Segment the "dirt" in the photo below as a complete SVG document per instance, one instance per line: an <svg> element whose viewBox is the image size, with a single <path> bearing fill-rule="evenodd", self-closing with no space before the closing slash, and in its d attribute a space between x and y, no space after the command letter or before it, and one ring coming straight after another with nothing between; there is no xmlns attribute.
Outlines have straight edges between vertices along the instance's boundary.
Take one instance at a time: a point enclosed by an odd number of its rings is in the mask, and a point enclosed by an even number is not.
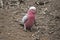
<svg viewBox="0 0 60 40"><path fill-rule="evenodd" d="M21 21L22 17L26 14L27 11L30 6L34 6L38 9L37 10L36 16L37 26L33 26L33 30L35 27L40 27L40 33L37 35L40 35L39 39L40 37L40 40L60 40L60 0L23 0L24 2L25 3L21 3L19 6L19 7L12 8L6 9L0 8L0 40L34 40L32 36L32 34L36 34L34 33L38 31L36 31L32 30L32 32L28 31L27 32L23 31L23 27L22 29L23 26L19 25L20 23L15 20ZM41 1L43 3L41 6ZM45 5L44 2L47 2ZM40 3L39 4L39 2L40 2ZM35 28L35 30L36 30L36 29Z"/></svg>

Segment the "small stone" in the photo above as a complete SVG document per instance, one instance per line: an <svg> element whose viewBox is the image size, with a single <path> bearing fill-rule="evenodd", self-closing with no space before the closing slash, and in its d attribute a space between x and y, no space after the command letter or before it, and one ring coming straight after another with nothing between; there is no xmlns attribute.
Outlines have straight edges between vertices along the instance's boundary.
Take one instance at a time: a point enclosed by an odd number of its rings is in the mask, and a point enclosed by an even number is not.
<svg viewBox="0 0 60 40"><path fill-rule="evenodd" d="M50 34L55 33L53 32L55 31L51 31L51 32L48 33Z"/></svg>
<svg viewBox="0 0 60 40"><path fill-rule="evenodd" d="M35 2L35 4L40 5L44 5L44 2L37 1L39 2Z"/></svg>
<svg viewBox="0 0 60 40"><path fill-rule="evenodd" d="M52 13L49 14L52 15Z"/></svg>
<svg viewBox="0 0 60 40"><path fill-rule="evenodd" d="M43 14L46 14L44 11Z"/></svg>
<svg viewBox="0 0 60 40"><path fill-rule="evenodd" d="M39 2L35 2L35 4L39 5Z"/></svg>
<svg viewBox="0 0 60 40"><path fill-rule="evenodd" d="M44 11L47 11L49 9L45 8Z"/></svg>
<svg viewBox="0 0 60 40"><path fill-rule="evenodd" d="M32 38L34 35L35 34L32 34Z"/></svg>
<svg viewBox="0 0 60 40"><path fill-rule="evenodd" d="M10 35L10 33L7 34Z"/></svg>

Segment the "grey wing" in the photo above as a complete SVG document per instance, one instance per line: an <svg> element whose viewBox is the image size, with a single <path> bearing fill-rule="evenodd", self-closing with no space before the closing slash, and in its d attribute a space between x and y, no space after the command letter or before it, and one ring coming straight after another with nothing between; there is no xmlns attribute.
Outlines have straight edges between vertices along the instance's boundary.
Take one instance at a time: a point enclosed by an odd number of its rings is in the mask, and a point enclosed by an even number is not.
<svg viewBox="0 0 60 40"><path fill-rule="evenodd" d="M22 18L22 24L24 24L27 20L28 19L27 14Z"/></svg>

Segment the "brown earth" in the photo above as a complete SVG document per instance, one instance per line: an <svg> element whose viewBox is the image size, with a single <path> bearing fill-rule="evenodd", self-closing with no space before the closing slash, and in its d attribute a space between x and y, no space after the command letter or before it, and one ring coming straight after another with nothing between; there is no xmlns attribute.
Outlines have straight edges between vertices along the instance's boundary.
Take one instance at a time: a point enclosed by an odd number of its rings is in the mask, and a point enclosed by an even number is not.
<svg viewBox="0 0 60 40"><path fill-rule="evenodd" d="M36 21L37 21L37 27L40 27L40 35L39 33L40 37L40 40L60 40L60 0L24 0L25 3L21 3L19 6L19 7L12 8L6 9L4 9L0 8L0 40L33 40L32 35L33 34L37 31L33 31L32 29L32 32L28 31L27 32L23 31L23 29L21 25L19 25L20 23L15 21L17 20L18 18L20 22L22 18L26 13L29 7L33 5L34 6L37 8ZM41 2L48 2L46 3L41 5ZM36 26L33 26L33 28L36 27ZM45 14L44 12L45 9ZM37 3L35 2L39 2ZM40 2L40 5L39 3Z"/></svg>

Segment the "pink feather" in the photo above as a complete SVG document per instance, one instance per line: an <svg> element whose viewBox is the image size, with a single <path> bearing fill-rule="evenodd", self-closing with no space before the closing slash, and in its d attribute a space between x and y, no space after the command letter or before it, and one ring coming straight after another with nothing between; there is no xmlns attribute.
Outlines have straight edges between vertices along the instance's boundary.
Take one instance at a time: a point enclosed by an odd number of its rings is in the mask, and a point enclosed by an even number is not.
<svg viewBox="0 0 60 40"><path fill-rule="evenodd" d="M27 18L28 18L24 24L25 24L26 28L31 28L33 26L35 18L35 12L36 14L35 10L28 10L27 15L28 13Z"/></svg>

